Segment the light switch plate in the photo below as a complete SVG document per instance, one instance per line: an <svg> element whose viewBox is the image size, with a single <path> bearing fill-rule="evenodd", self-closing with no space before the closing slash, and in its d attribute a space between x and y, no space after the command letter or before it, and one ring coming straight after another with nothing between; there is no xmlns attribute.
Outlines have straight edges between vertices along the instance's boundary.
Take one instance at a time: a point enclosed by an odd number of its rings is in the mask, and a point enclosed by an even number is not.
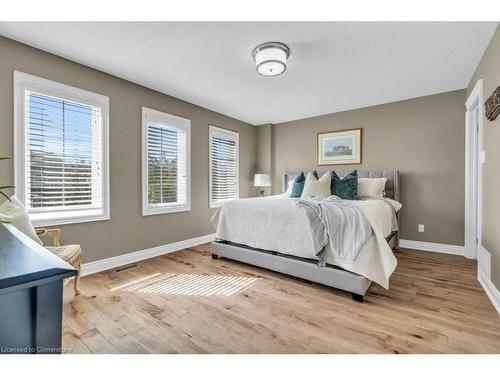
<svg viewBox="0 0 500 375"><path fill-rule="evenodd" d="M484 149L481 153L481 163L484 164L485 162L485 153Z"/></svg>

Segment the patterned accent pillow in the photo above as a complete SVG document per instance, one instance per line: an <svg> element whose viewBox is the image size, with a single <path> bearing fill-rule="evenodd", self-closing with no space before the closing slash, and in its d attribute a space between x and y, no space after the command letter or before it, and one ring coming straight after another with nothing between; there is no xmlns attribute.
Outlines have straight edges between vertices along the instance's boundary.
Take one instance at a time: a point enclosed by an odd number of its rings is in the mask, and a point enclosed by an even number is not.
<svg viewBox="0 0 500 375"><path fill-rule="evenodd" d="M293 185L291 194L290 198L301 198L304 187L306 178L304 174L304 172L301 172L299 176L295 178ZM319 177L317 171L313 171L312 174L318 179Z"/></svg>
<svg viewBox="0 0 500 375"><path fill-rule="evenodd" d="M355 170L345 175L342 179L337 175L335 171L331 171L331 191L332 195L335 195L342 199L355 200L357 195L358 181L358 177L357 170Z"/></svg>

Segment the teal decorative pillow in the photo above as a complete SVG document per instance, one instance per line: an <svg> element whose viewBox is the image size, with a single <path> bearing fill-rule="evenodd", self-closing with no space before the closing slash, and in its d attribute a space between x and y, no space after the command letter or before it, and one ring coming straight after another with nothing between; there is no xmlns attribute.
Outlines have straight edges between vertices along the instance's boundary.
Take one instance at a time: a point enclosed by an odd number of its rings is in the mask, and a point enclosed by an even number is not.
<svg viewBox="0 0 500 375"><path fill-rule="evenodd" d="M355 170L345 175L342 179L337 175L335 171L331 172L332 176L331 181L331 191L332 195L335 195L342 199L352 200L356 199L357 193L358 177L357 170Z"/></svg>
<svg viewBox="0 0 500 375"><path fill-rule="evenodd" d="M301 172L299 176L295 178L293 185L291 194L290 198L301 198L304 187L306 178L305 177L304 172ZM317 171L313 171L312 173L318 180L319 178Z"/></svg>

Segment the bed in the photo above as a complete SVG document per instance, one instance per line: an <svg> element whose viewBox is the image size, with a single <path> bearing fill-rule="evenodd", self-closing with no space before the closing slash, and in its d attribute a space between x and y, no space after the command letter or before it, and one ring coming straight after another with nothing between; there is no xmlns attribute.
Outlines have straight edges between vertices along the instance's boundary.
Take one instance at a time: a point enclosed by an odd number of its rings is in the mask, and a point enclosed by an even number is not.
<svg viewBox="0 0 500 375"><path fill-rule="evenodd" d="M399 209L394 206L400 199L399 172L391 170L381 171L358 171L359 177L386 177L385 198L354 201L368 218L374 233L361 249L355 261L349 262L343 261L328 253L325 266L318 267L318 259L311 251L311 235L305 223L304 214L297 203L298 199L289 198L283 195L261 198L247 198L230 202L219 208L214 216L214 223L217 227L216 240L211 243L212 259L227 258L278 272L350 292L354 300L361 302L372 282L376 282L388 289L389 279L397 264L392 250L399 248L399 232L394 222L399 223ZM286 174L283 178L283 192L287 188L288 182L295 178L297 174Z"/></svg>

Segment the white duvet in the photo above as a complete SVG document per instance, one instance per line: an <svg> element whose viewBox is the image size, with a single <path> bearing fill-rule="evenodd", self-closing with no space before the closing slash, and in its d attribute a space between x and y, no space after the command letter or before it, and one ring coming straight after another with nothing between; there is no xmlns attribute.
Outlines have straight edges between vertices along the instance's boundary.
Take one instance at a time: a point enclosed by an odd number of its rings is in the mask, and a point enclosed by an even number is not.
<svg viewBox="0 0 500 375"><path fill-rule="evenodd" d="M313 250L311 234L304 209L297 205L298 199L290 198L281 195L263 198L248 198L231 201L216 210L213 220L216 227L216 238L256 248L268 250L304 258L317 259ZM397 262L385 239L392 232L393 218L392 207L381 200L360 200L354 202L361 208L372 228L374 233L362 248L354 262L343 262L335 257L331 251L327 251L326 263L338 266L355 273L362 275L388 289L389 284L389 278L395 269ZM401 207L401 203L389 199L385 199L398 211Z"/></svg>

